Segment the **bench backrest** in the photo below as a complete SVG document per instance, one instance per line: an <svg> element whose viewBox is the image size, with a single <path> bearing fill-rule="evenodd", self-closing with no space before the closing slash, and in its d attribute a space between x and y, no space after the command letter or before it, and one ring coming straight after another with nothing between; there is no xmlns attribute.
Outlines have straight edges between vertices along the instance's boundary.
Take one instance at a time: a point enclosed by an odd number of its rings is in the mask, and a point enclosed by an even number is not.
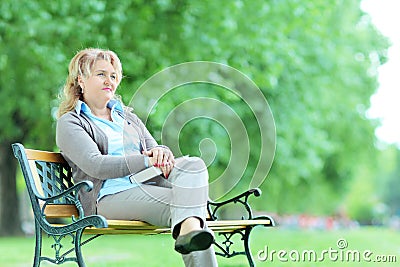
<svg viewBox="0 0 400 267"><path fill-rule="evenodd" d="M71 217L71 215L77 215L77 211L72 201L68 198L61 198L53 201L52 205L47 205L43 211L40 199L42 197L48 198L58 194L64 191L73 185L71 168L60 153L29 149L25 149L22 144L12 144L14 154L20 164L35 215L42 213L46 214L46 217Z"/></svg>

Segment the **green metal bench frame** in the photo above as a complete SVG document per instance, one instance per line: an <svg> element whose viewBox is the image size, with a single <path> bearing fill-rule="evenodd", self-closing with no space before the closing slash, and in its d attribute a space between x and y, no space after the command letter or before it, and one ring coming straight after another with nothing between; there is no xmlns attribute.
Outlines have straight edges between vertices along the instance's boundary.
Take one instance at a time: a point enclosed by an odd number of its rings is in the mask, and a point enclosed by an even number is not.
<svg viewBox="0 0 400 267"><path fill-rule="evenodd" d="M78 195L79 190L91 191L93 184L89 181L73 184L71 169L60 153L51 152L29 149L25 149L23 145L16 143L12 145L15 156L18 160L24 177L34 215L35 229L35 251L33 267L38 267L42 261L48 261L56 264L60 264L71 261L77 263L81 267L85 267L84 259L80 248L87 243L105 234L148 234L171 233L169 228L155 226L144 222L136 221L125 221L107 220L101 215L85 216ZM210 217L207 221L207 225L216 233L223 238L222 242L216 241L214 245L217 249L216 255L230 258L239 255L246 255L250 267L255 265L251 254L249 242L250 233L255 226L274 227L274 220L268 216L254 217L248 199L251 195L258 197L262 192L258 189L251 189L229 200L222 202L209 201L207 207ZM218 220L217 211L229 204L238 204L244 207L247 214L239 220ZM42 256L42 241L44 233L55 240L52 246L54 250L54 257ZM63 247L62 240L67 237L72 237L73 248L61 254ZM244 251L233 251L234 236L239 236L243 243ZM51 222L50 218L69 218L69 223L56 224ZM92 234L88 239L82 241L83 234ZM75 252L75 256L67 257L71 252Z"/></svg>

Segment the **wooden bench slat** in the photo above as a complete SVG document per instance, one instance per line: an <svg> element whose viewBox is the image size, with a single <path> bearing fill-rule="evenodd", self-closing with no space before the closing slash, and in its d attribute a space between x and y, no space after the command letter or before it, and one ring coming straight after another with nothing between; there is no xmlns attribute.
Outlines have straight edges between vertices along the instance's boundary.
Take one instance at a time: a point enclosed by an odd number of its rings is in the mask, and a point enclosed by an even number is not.
<svg viewBox="0 0 400 267"><path fill-rule="evenodd" d="M108 228L99 229L95 228L90 228L90 231L95 232L106 232L108 233L112 230L132 230L135 232L140 230L145 232L150 231L157 231L166 232L165 228L152 225L146 222L140 221L114 220L107 220ZM254 226L258 225L267 226L272 226L272 222L266 218L261 220L234 220L212 221L207 221L207 224L211 229L220 231L244 228L247 226ZM71 204L53 204L51 205L47 205L45 209L45 213L47 218L69 218L73 215L78 218L78 213L76 207Z"/></svg>
<svg viewBox="0 0 400 267"><path fill-rule="evenodd" d="M101 228L89 227L85 229L84 233L87 234L146 234L148 235L152 234L171 233L170 228L166 227L161 227L152 225L142 221L135 221L113 220L107 220L108 224L109 224L108 228ZM233 231L246 228L246 226L271 226L272 222L266 218L262 220L238 220L216 221L208 221L207 224L209 228L215 232L233 232ZM54 225L55 226L63 226L62 224Z"/></svg>
<svg viewBox="0 0 400 267"><path fill-rule="evenodd" d="M157 227L146 222L140 221L136 221L118 220L107 220L108 226L108 228L116 228L123 229L123 228L127 229L141 227Z"/></svg>
<svg viewBox="0 0 400 267"><path fill-rule="evenodd" d="M45 207L44 213L46 216L46 218L71 218L73 214L76 218L79 216L75 205L71 204L50 204Z"/></svg>
<svg viewBox="0 0 400 267"><path fill-rule="evenodd" d="M139 228L137 229L131 229L101 228L86 228L84 232L86 234L108 234L106 235L113 234L146 234L151 235L149 234L154 234L171 233L170 228L165 228L143 229ZM237 226L215 227L210 227L211 230L215 233L224 232L224 233L236 231L235 230L245 229L246 227L242 225L237 225ZM254 225L258 225L260 224L256 224Z"/></svg>
<svg viewBox="0 0 400 267"><path fill-rule="evenodd" d="M100 232L110 233L111 232L116 232L125 230L129 230L137 233L142 230L147 233L170 232L169 229L162 227L161 228L152 225L145 222L137 221L130 221L108 220L108 228L102 229L96 229ZM238 220L216 221L208 221L207 224L209 228L215 232L231 232L240 229L244 229L248 226L272 226L272 221L265 219L261 220ZM92 231L96 231L93 228Z"/></svg>
<svg viewBox="0 0 400 267"><path fill-rule="evenodd" d="M213 221L207 221L207 225L211 228L221 228L228 227L232 226L233 227L261 225L270 226L272 221L265 219L262 220L235 220ZM157 228L157 226L154 226L145 222L139 221L134 221L114 220L107 220L108 224L108 228L121 229L127 229L144 228L148 227L153 228Z"/></svg>
<svg viewBox="0 0 400 267"><path fill-rule="evenodd" d="M130 234L147 235L166 234L170 234L170 229L168 228L159 228L151 230L152 229L146 229L142 230L138 229L137 230L131 229L125 229L101 228L87 228L84 230L84 234L101 234L108 235L119 234L117 235L124 234Z"/></svg>
<svg viewBox="0 0 400 267"><path fill-rule="evenodd" d="M236 226L245 226L260 225L271 226L272 224L270 220L266 219L261 219L263 220L231 220L215 221L211 221L207 223L210 227L217 227Z"/></svg>
<svg viewBox="0 0 400 267"><path fill-rule="evenodd" d="M114 228L86 228L84 232L86 234L108 234L106 235L113 234L146 234L151 235L149 234L154 234L171 233L170 228L147 228L149 229L143 228L130 228L132 229L126 228L120 228L122 229ZM223 233L232 232L236 230L243 229L247 227L243 225L237 225L235 226L230 226L220 227L210 226L210 228L214 233L225 232ZM256 225L260 225L258 224L253 224Z"/></svg>
<svg viewBox="0 0 400 267"><path fill-rule="evenodd" d="M109 220L107 220L108 224L108 228L101 228L89 227L85 229L84 234L105 234L109 235L116 234L145 234L149 235L153 234L170 233L170 228L166 227L158 227L142 221ZM216 221L207 221L208 227L215 232L233 232L233 231L246 228L246 226L271 226L272 222L266 218L261 220L238 220ZM54 226L63 226L65 225L59 224Z"/></svg>
<svg viewBox="0 0 400 267"><path fill-rule="evenodd" d="M47 218L70 218L73 214L76 218L78 215L78 213L75 206L71 204L54 204L46 206L45 213ZM233 226L233 227L244 226L260 225L267 226L271 226L272 222L266 218L262 220L234 220L212 221L207 221L207 225L211 228L221 228ZM142 221L113 220L107 220L108 224L108 228L119 229L128 229L146 228L154 229L158 227Z"/></svg>
<svg viewBox="0 0 400 267"><path fill-rule="evenodd" d="M48 162L59 163L67 163L66 161L60 153L54 152L44 151L29 149L25 149L26 155L28 160L36 160Z"/></svg>

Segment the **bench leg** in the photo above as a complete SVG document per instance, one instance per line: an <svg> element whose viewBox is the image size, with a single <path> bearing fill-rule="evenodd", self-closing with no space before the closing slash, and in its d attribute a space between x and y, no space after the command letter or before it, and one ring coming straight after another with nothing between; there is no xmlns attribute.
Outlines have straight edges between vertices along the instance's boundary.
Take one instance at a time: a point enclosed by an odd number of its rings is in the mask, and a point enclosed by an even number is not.
<svg viewBox="0 0 400 267"><path fill-rule="evenodd" d="M34 258L33 267L38 267L40 266L41 258L42 238L42 231L38 223L35 220L35 249Z"/></svg>
<svg viewBox="0 0 400 267"><path fill-rule="evenodd" d="M86 265L84 262L84 261L81 249L81 240L83 232L84 229L80 229L76 231L75 237L74 239L75 251L78 264L79 267L86 267Z"/></svg>
<svg viewBox="0 0 400 267"><path fill-rule="evenodd" d="M255 265L253 258L251 253L249 240L250 234L253 228L252 226L248 226L244 229L236 230L237 231L226 233L220 233L219 235L224 237L225 240L220 243L215 242L214 245L222 252L216 251L216 255L221 256L226 258L230 258L234 257L238 255L244 255L247 257L248 263L250 267L254 267ZM239 235L240 239L243 243L242 243L244 251L236 251L232 249L232 245L236 243L233 239L233 237Z"/></svg>
<svg viewBox="0 0 400 267"><path fill-rule="evenodd" d="M89 239L82 243L81 241L84 229L79 229L75 231L75 233L64 234L59 235L49 234L49 237L53 238L55 243L50 247L54 249L55 255L53 258L41 255L43 242L42 241L44 233L40 227L39 224L35 223L35 253L34 258L33 267L40 267L41 261L48 261L54 264L59 265L68 262L76 262L79 267L86 267L81 250L81 246L100 236L98 235ZM72 248L63 254L60 256L61 248L63 248L62 239L69 236L73 238L73 248ZM75 252L75 257L68 257L66 256L72 252Z"/></svg>
<svg viewBox="0 0 400 267"><path fill-rule="evenodd" d="M234 257L238 255L246 255L248 263L250 267L256 266L250 249L250 236L251 232L256 225L248 226L245 227L247 228L237 230L232 232L224 233L219 233L219 236L223 236L225 240L221 242L215 242L214 245L221 251L216 251L215 254L226 258L230 258ZM238 235L242 238L239 239L243 242L244 251L235 251L230 247L235 243L232 237ZM265 227L270 227L274 226L274 222L273 222L272 218L265 216L254 218L256 219L267 219L271 220L272 224Z"/></svg>
<svg viewBox="0 0 400 267"><path fill-rule="evenodd" d="M253 257L251 253L249 241L250 234L253 227L247 227L245 230L245 232L243 238L245 253L250 267L254 267L255 266Z"/></svg>

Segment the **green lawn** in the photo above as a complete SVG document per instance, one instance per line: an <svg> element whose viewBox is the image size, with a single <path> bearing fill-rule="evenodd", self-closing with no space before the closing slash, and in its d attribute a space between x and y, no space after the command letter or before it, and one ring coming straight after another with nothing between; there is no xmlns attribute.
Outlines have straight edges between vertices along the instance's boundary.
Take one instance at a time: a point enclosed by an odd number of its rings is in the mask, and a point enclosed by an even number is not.
<svg viewBox="0 0 400 267"><path fill-rule="evenodd" d="M400 232L383 228L362 228L351 230L319 231L303 230L291 230L277 227L272 229L258 227L253 232L251 238L252 250L257 266L293 266L297 267L328 266L353 266L372 267L399 266L400 258ZM109 267L140 266L145 267L150 266L183 266L180 256L173 251L173 241L169 235L147 236L119 235L121 236L105 236L85 246L83 250L88 267L93 266L100 267L105 266ZM2 267L22 267L31 266L34 244L33 237L18 237L14 238L0 238L0 262ZM246 260L244 256L238 256L232 259L226 259L218 257L219 266L246 266ZM258 252L266 249L267 245L269 257L264 261L257 259ZM390 263L374 262L377 256L393 256L388 260L395 261ZM311 250L315 251L317 259L324 257L321 261L308 260L308 254ZM347 243L347 247L340 250L336 242L343 238ZM367 262L362 259L363 252L369 250L366 255L370 258L372 262ZM358 251L361 256L360 262L354 262ZM278 257L279 250L286 251L285 255L281 252L282 261ZM62 266L76 266L75 264L69 263ZM55 266L43 262L42 266ZM302 254L306 255L306 260L302 259ZM295 261L297 255L299 255L299 261ZM259 255L265 258L264 252ZM346 256L350 259L346 262Z"/></svg>

